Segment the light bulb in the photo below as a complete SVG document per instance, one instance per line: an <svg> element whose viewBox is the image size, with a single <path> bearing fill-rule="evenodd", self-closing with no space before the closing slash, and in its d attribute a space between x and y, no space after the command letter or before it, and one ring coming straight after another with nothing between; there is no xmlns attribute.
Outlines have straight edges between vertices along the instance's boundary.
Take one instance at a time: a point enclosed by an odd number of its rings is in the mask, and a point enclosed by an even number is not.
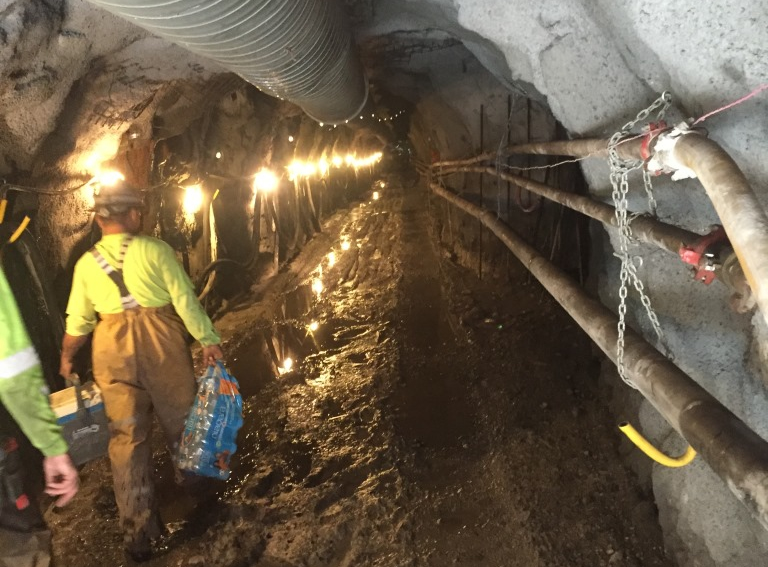
<svg viewBox="0 0 768 567"><path fill-rule="evenodd" d="M120 172L113 170L107 170L101 172L93 179L101 185L113 186L120 181L124 181L125 177Z"/></svg>
<svg viewBox="0 0 768 567"><path fill-rule="evenodd" d="M289 357L286 357L283 362L282 366L278 367L278 371L280 375L282 375L291 371L293 367L294 363L293 359Z"/></svg>
<svg viewBox="0 0 768 567"><path fill-rule="evenodd" d="M254 191L271 192L277 188L279 181L277 177L272 171L265 168L263 168L254 176L253 187Z"/></svg>
<svg viewBox="0 0 768 567"><path fill-rule="evenodd" d="M185 188L185 193L183 203L183 209L185 213L190 214L196 213L201 209L203 202L203 193L200 185L192 185Z"/></svg>

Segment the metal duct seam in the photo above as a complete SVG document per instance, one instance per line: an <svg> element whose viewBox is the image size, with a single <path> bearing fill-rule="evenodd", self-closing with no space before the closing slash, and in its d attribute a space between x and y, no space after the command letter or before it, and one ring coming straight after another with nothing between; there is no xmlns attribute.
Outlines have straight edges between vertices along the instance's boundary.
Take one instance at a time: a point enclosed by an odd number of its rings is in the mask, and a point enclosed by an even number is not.
<svg viewBox="0 0 768 567"><path fill-rule="evenodd" d="M184 48L215 61L265 92L298 105L311 117L319 122L338 124L358 116L367 102L368 86L353 40L350 26L338 0L219 0L207 2L196 0L88 0L94 4Z"/></svg>

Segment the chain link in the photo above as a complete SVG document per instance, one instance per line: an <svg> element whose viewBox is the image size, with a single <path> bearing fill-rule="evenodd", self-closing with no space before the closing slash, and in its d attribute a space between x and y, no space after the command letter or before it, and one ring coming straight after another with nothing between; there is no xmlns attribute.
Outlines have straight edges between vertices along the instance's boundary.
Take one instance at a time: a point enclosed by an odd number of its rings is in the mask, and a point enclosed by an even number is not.
<svg viewBox="0 0 768 567"><path fill-rule="evenodd" d="M645 191L648 198L648 202L649 212L652 217L657 217L657 202L654 195L653 190L650 173L648 172L647 168L642 168L642 173Z"/></svg>
<svg viewBox="0 0 768 567"><path fill-rule="evenodd" d="M646 121L653 111L657 111L657 121L662 119L671 102L671 96L665 92L648 107L638 113L635 119L627 123L611 137L608 148L610 169L610 180L612 187L612 198L615 209L615 216L618 229L618 256L621 262L618 311L617 366L618 372L622 380L631 387L637 388L626 374L624 363L624 355L628 285L630 281L638 293L647 315L660 342L663 340L662 330L657 316L652 307L650 299L645 292L643 284L629 256L629 244L632 235L628 215L628 193L629 189L628 176L631 172L642 168L643 180L651 214L655 216L657 204L653 194L650 175L643 167L643 162L639 160L620 158L617 147L622 138L632 130L638 123Z"/></svg>

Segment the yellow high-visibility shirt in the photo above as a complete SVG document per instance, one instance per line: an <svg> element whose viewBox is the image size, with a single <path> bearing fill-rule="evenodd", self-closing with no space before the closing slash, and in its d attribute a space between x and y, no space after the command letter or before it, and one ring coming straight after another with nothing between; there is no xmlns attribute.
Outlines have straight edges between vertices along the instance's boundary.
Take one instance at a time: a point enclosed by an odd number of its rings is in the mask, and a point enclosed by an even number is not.
<svg viewBox="0 0 768 567"><path fill-rule="evenodd" d="M163 241L142 235L134 237L127 249L122 270L126 288L142 307L160 307L172 304L191 335L204 346L219 344L221 339L197 298L191 281L179 263L172 248ZM66 332L76 337L92 333L97 323L97 314L115 314L123 311L118 287L98 265L90 250L80 258L75 267L72 288L67 308ZM111 266L117 268L121 243L127 234L105 235L96 245L97 249Z"/></svg>
<svg viewBox="0 0 768 567"><path fill-rule="evenodd" d="M3 271L0 266L0 402L9 412L35 447L39 449L45 456L54 456L66 453L68 446L62 435L55 416L48 403L47 388L37 354L31 342L9 284Z"/></svg>

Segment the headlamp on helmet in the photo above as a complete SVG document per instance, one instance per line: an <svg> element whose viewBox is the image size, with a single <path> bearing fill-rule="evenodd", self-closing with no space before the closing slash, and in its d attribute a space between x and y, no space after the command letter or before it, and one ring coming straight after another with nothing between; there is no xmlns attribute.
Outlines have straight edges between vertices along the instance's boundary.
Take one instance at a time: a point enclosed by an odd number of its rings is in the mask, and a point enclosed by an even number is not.
<svg viewBox="0 0 768 567"><path fill-rule="evenodd" d="M99 217L108 218L124 214L133 208L143 208L143 198L141 192L127 183L123 180L119 180L112 184L108 184L100 183L97 187L94 194L94 211Z"/></svg>

